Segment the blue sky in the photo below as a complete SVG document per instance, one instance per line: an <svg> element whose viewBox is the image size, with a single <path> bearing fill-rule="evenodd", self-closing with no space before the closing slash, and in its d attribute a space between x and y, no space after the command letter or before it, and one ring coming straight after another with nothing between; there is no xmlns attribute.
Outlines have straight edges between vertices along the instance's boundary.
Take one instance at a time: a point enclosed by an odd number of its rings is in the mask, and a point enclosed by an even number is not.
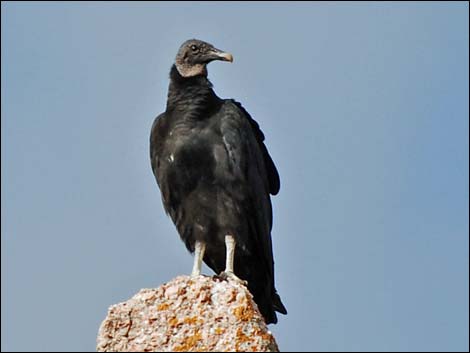
<svg viewBox="0 0 470 353"><path fill-rule="evenodd" d="M152 120L165 108L169 70L180 44L188 38L201 38L234 55L234 64L218 62L209 65L209 76L219 96L238 99L258 122L265 134L268 147L281 175L281 193L273 198L274 216L273 239L277 288L289 313L270 326L282 351L468 351L469 347L469 167L469 65L468 4L464 2L401 3L246 3L242 2L212 3L103 3L1 2L1 177L2 351L93 351L98 328L110 305L128 299L141 288L155 287L191 270L192 261L169 218L165 215L149 162L148 141Z"/></svg>

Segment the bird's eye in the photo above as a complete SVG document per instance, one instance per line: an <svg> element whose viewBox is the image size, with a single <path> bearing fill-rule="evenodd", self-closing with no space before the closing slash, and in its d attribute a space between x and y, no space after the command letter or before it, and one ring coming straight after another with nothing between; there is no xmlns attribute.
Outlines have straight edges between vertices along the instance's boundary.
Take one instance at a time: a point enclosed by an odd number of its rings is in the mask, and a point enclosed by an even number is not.
<svg viewBox="0 0 470 353"><path fill-rule="evenodd" d="M195 45L192 45L191 48L192 51L197 51L198 49L199 48Z"/></svg>

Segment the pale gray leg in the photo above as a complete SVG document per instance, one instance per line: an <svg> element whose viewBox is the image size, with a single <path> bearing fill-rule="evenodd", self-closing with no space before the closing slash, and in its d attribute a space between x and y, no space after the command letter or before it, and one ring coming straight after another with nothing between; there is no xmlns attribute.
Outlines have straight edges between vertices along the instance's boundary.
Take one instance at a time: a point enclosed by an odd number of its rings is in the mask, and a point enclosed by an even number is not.
<svg viewBox="0 0 470 353"><path fill-rule="evenodd" d="M225 237L226 253L226 261L225 272L228 273L234 273L234 255L236 243L234 237L231 235L226 235Z"/></svg>
<svg viewBox="0 0 470 353"><path fill-rule="evenodd" d="M230 235L226 235L225 237L226 253L226 265L225 270L226 271L222 272L221 277L225 278L229 278L239 282L247 286L247 282L237 277L234 272L234 258L236 243L234 236Z"/></svg>
<svg viewBox="0 0 470 353"><path fill-rule="evenodd" d="M192 277L199 276L201 273L201 268L205 250L206 245L202 242L198 241L196 241L195 245L194 262L192 271L191 275Z"/></svg>

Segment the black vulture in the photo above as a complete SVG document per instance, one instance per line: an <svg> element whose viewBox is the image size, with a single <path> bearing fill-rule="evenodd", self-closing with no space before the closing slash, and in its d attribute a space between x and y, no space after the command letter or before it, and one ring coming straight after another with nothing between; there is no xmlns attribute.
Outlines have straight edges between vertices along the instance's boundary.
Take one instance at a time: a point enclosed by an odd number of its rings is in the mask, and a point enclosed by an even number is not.
<svg viewBox="0 0 470 353"><path fill-rule="evenodd" d="M201 40L192 39L183 43L176 56L175 63L171 68L166 110L156 118L151 129L150 142L151 166L161 192L162 201L166 212L171 218L188 250L195 255L192 276L200 275L202 260L217 274L245 282L267 323L277 323L276 312L287 313L275 288L271 234L272 224L272 208L270 194L276 195L281 187L277 169L264 144L264 136L258 124L238 102L232 99L221 99L215 93L207 76L207 64L213 60L234 61L232 56Z"/></svg>

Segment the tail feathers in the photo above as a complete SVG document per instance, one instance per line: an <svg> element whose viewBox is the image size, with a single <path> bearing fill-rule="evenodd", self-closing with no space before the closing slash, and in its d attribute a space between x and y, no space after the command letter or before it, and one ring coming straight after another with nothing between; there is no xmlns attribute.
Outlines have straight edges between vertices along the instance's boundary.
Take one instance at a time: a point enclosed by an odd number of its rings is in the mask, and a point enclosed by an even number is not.
<svg viewBox="0 0 470 353"><path fill-rule="evenodd" d="M281 300L280 296L276 293L275 292L272 299L274 300L272 302L274 310L282 314L286 315L287 313L287 311Z"/></svg>
<svg viewBox="0 0 470 353"><path fill-rule="evenodd" d="M271 300L265 300L257 301L258 306L267 324L276 324L278 321L277 317L276 312L283 314L287 314L287 311L282 302L278 294L274 293L271 298Z"/></svg>

